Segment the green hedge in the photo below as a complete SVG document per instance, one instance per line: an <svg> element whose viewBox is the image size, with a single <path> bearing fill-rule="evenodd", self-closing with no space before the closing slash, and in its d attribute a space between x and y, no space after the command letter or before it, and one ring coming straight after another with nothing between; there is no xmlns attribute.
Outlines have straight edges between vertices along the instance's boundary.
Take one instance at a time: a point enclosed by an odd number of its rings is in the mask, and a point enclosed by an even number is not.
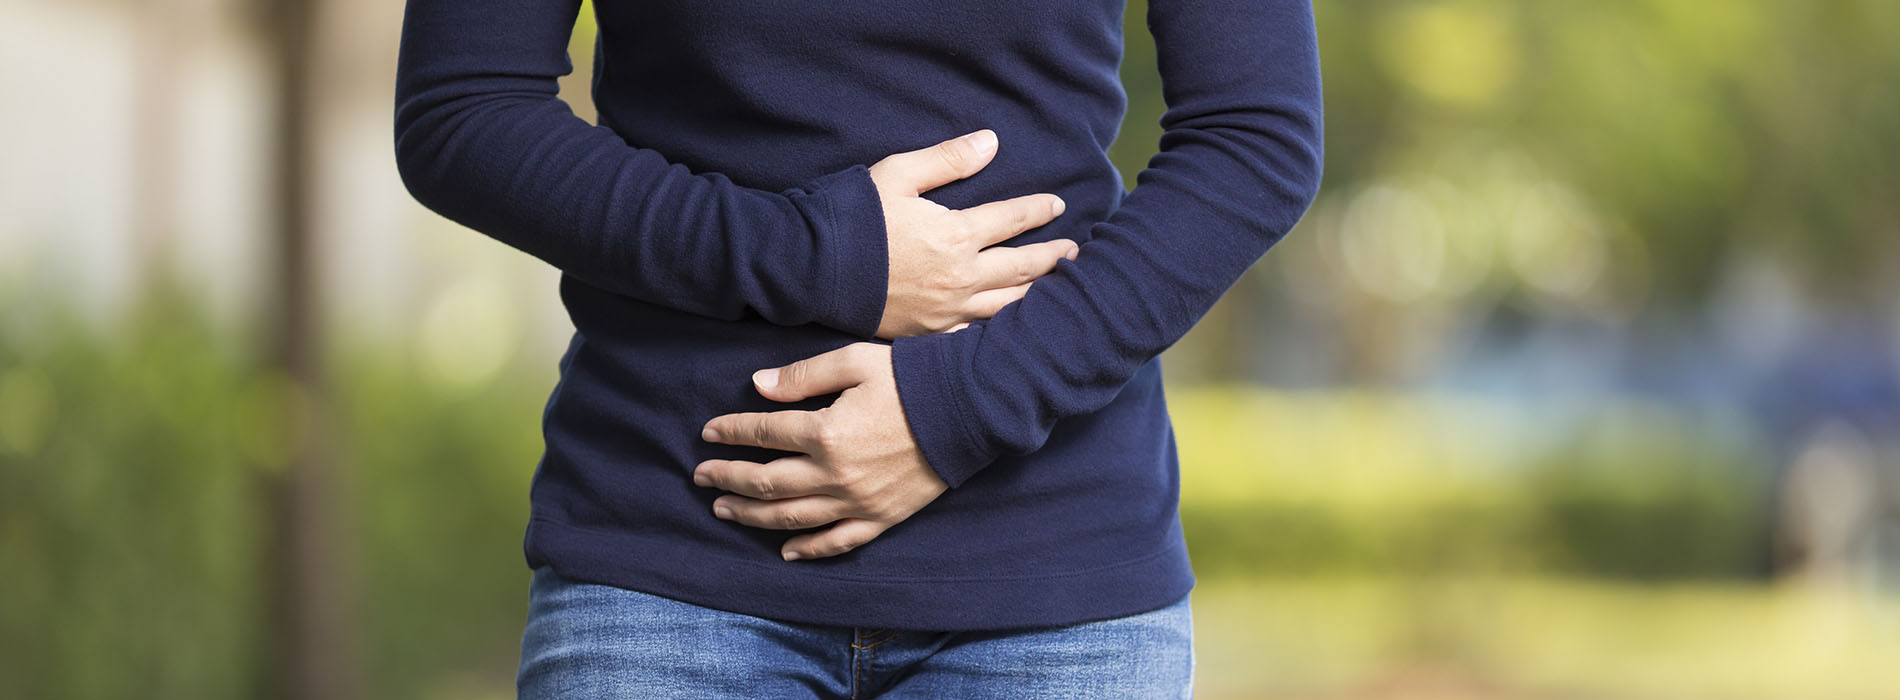
<svg viewBox="0 0 1900 700"><path fill-rule="evenodd" d="M18 697L249 697L254 687L260 607L258 472L281 462L287 441L274 418L299 406L283 381L261 371L242 332L217 327L187 302L162 294L104 331L53 309L11 306L0 341L0 569L8 572L0 609L0 675ZM1660 578L1747 575L1762 540L1758 482L1728 448L1641 405L1611 406L1568 438L1514 452L1487 448L1485 410L1448 410L1429 397L1331 392L1290 395L1239 386L1170 391L1184 462L1184 522L1201 576L1362 572L1402 578L1454 571L1554 571L1589 576ZM489 382L444 384L408 342L391 338L332 352L337 397L334 444L345 487L346 573L358 595L360 647L376 697L457 697L479 688L507 688L525 607L526 574L519 552L529 479L540 448L539 411L554 377L553 357L517 357Z"/></svg>

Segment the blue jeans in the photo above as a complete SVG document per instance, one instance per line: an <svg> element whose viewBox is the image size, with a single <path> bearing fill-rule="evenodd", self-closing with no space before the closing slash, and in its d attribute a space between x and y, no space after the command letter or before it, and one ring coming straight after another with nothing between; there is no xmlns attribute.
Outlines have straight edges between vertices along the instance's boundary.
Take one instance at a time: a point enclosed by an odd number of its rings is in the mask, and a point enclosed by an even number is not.
<svg viewBox="0 0 1900 700"><path fill-rule="evenodd" d="M1159 610L1118 618L1064 626L988 632L952 632L797 624L712 609L636 591L570 580L545 567L534 571L517 684L520 699L596 698L1189 698L1194 661L1188 596Z"/></svg>

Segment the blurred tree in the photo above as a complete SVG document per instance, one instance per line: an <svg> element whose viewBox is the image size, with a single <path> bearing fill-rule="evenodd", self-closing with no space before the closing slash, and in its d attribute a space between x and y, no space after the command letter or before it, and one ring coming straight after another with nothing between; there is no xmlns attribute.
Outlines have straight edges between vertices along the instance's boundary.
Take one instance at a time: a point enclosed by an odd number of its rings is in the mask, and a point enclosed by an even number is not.
<svg viewBox="0 0 1900 700"><path fill-rule="evenodd" d="M274 193L272 295L264 324L269 371L285 377L295 409L284 413L291 444L284 463L261 470L269 535L264 541L268 607L262 640L271 647L264 683L267 697L295 700L321 700L360 697L350 598L345 589L347 557L337 518L339 485L330 446L329 389L326 383L314 244L314 115L320 0L265 0L264 28L275 85L273 138L276 148L270 168Z"/></svg>

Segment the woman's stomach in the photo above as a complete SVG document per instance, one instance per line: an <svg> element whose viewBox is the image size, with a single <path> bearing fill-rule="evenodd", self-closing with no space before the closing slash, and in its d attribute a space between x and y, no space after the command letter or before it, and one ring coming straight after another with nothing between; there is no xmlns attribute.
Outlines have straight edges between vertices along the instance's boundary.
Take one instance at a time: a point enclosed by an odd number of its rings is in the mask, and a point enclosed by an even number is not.
<svg viewBox="0 0 1900 700"><path fill-rule="evenodd" d="M684 541L708 555L775 561L788 531L758 529L714 518L709 504L721 491L692 485L691 472L700 461L713 458L765 461L788 453L703 442L699 428L713 416L736 412L821 409L834 395L784 405L759 396L750 383L751 372L810 357L859 340L823 326L779 326L756 318L726 321L688 314L602 291L566 277L561 292L578 332L543 420L548 452L534 480L533 505L536 517L632 536ZM811 567L844 576L954 577L957 570L1008 571L1040 576L1113 564L1099 559L1105 551L1142 555L1166 546L1176 519L1178 478L1172 433L1162 393L1158 360L1149 363L1100 411L1059 421L1046 444L1033 453L1001 459L866 546L842 556L810 562Z"/></svg>

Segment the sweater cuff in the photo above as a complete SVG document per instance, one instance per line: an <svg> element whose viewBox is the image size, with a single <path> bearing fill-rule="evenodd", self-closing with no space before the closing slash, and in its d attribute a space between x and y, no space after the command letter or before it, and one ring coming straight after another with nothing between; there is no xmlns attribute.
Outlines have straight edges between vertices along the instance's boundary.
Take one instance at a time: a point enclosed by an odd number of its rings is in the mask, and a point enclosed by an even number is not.
<svg viewBox="0 0 1900 700"><path fill-rule="evenodd" d="M786 194L804 211L813 230L815 251L820 269L813 285L825 289L815 316L821 324L867 339L876 336L886 302L889 264L887 246L888 236L880 197L866 165L858 164L811 179Z"/></svg>
<svg viewBox="0 0 1900 700"><path fill-rule="evenodd" d="M955 488L993 461L995 455L983 449L970 430L976 419L962 393L969 388L970 369L956 366L955 342L972 340L980 330L980 325L973 325L955 333L900 337L892 343L893 372L903 410L915 441L930 466L951 488Z"/></svg>

